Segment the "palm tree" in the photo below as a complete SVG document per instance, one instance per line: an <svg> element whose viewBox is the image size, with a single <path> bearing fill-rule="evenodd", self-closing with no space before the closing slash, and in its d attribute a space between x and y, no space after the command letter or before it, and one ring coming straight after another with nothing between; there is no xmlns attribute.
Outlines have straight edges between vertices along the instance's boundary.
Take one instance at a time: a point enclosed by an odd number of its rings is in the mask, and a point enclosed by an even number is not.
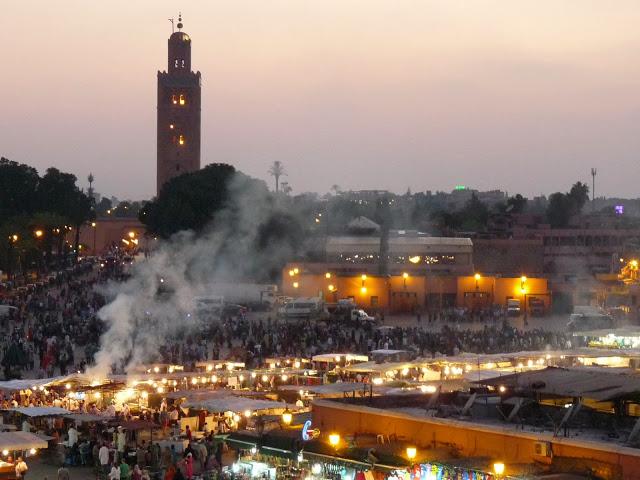
<svg viewBox="0 0 640 480"><path fill-rule="evenodd" d="M284 167L280 161L274 161L270 168L269 167L268 173L275 178L275 190L277 194L279 191L279 181L280 177L286 175Z"/></svg>

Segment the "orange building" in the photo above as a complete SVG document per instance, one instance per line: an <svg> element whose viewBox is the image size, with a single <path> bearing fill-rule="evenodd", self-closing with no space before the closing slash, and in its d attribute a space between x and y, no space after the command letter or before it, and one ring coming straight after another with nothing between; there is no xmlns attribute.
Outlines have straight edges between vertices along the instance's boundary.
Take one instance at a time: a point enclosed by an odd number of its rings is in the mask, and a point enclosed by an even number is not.
<svg viewBox="0 0 640 480"><path fill-rule="evenodd" d="M359 274L338 272L327 269L328 265L316 263L292 263L284 267L282 290L284 295L294 297L322 297L328 302L336 302L340 299L351 298L362 308L379 309L394 312L410 312L416 309L434 311L449 307L465 307L472 310L498 305L505 306L508 299L519 299L522 305L531 305L531 299L538 299L547 310L550 305L550 297L546 279L518 277L514 278L503 278L492 276L485 277L479 274L468 276L438 275L412 272L402 272L386 275L379 275L363 272Z"/></svg>

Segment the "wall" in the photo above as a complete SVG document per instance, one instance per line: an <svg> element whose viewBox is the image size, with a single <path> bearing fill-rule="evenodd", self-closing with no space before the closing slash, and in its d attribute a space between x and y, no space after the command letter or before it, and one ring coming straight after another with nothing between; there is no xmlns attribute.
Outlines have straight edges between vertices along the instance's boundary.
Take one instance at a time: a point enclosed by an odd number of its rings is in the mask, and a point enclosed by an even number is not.
<svg viewBox="0 0 640 480"><path fill-rule="evenodd" d="M508 474L508 464L528 463L545 460L535 455L535 443L539 441L551 442L553 454L553 466L576 473L583 469L595 470L605 480L628 480L640 478L640 450L620 446L607 442L588 441L571 438L556 438L549 434L537 434L519 431L513 426L471 424L467 421L436 418L418 418L410 415L365 407L347 405L319 399L313 403L313 426L320 429L322 438L335 431L343 437L356 434L371 434L396 435L398 439L414 445L419 449L448 447L466 457L487 457L505 462Z"/></svg>
<svg viewBox="0 0 640 480"><path fill-rule="evenodd" d="M111 245L116 245L123 248L125 245L122 239L129 239L129 232L134 232L135 236L139 241L138 248L144 248L146 243L145 228L143 224L136 218L117 218L100 218L95 221L95 228L90 225L83 225L80 231L80 242L83 247L82 254L86 256L90 256L99 255L106 251ZM69 241L74 242L71 238Z"/></svg>

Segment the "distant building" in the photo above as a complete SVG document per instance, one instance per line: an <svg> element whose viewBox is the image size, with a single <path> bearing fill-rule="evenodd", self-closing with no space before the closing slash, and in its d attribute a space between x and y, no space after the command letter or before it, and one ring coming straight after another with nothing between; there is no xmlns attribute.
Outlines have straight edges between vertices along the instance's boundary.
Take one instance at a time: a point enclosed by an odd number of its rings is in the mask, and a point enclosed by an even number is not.
<svg viewBox="0 0 640 480"><path fill-rule="evenodd" d="M168 71L158 73L157 106L157 194L168 180L184 173L200 170L201 124L201 73L191 71L191 39L182 29L183 25L179 17L178 32L173 32L168 41Z"/></svg>

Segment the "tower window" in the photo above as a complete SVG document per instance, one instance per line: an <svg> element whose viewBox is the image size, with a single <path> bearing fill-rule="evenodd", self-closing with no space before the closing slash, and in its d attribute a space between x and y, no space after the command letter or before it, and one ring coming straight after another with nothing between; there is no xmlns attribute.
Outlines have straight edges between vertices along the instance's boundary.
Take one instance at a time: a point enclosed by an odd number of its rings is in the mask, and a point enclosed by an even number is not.
<svg viewBox="0 0 640 480"><path fill-rule="evenodd" d="M179 64L179 60L177 59L175 59L174 62L174 68L178 68Z"/></svg>
<svg viewBox="0 0 640 480"><path fill-rule="evenodd" d="M174 94L171 99L173 104L175 105L178 104L178 96Z"/></svg>
<svg viewBox="0 0 640 480"><path fill-rule="evenodd" d="M178 141L179 145L184 145L185 142L184 137L183 135L179 135Z"/></svg>
<svg viewBox="0 0 640 480"><path fill-rule="evenodd" d="M173 130L175 126L173 125L175 124L171 124L170 123L169 128Z"/></svg>
<svg viewBox="0 0 640 480"><path fill-rule="evenodd" d="M180 94L179 97L179 101L180 105L185 105L186 101L185 96L184 94Z"/></svg>

